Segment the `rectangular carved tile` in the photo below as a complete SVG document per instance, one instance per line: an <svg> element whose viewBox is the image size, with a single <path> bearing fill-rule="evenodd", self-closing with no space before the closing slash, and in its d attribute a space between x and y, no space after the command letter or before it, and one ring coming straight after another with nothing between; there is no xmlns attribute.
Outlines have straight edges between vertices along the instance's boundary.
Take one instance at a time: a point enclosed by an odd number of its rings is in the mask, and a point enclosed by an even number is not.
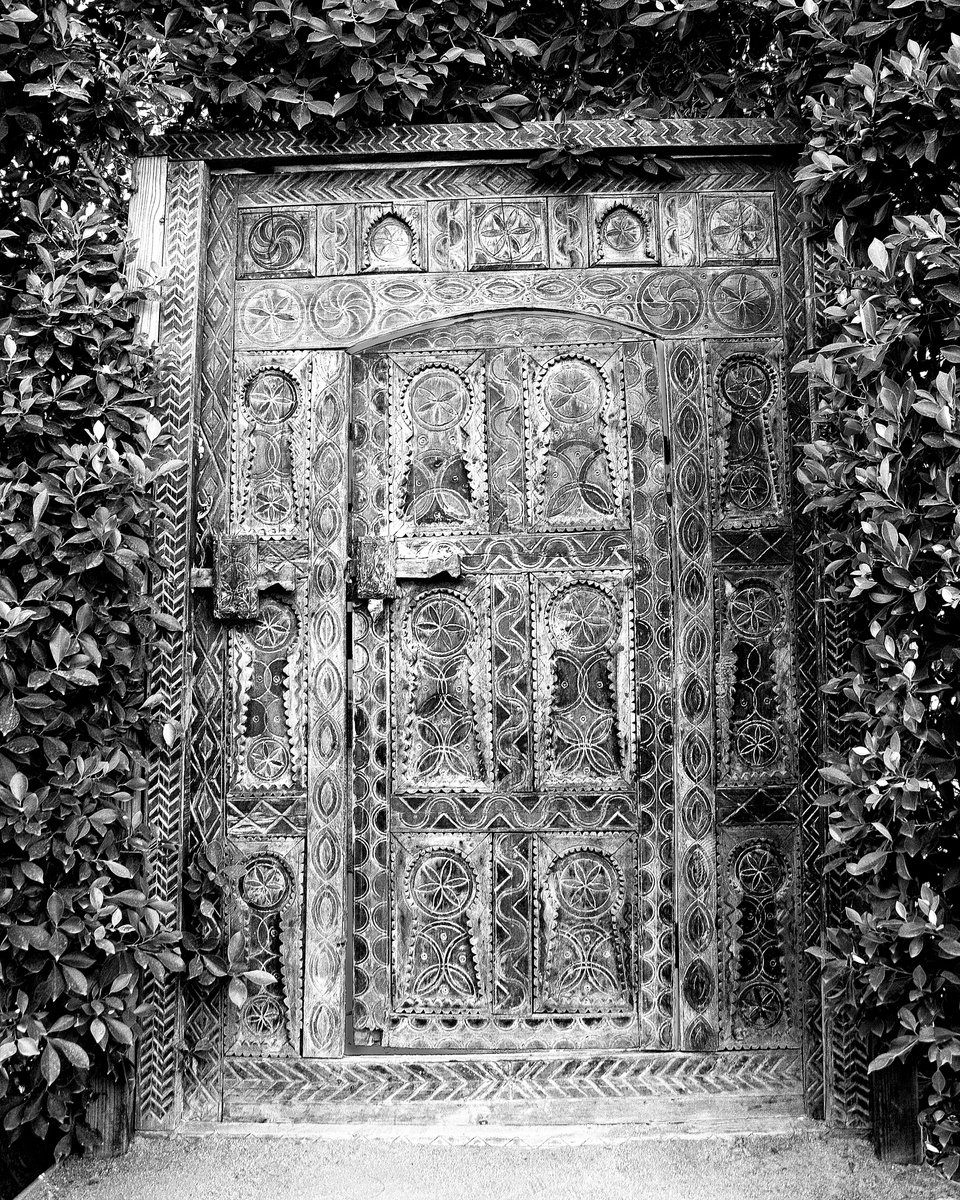
<svg viewBox="0 0 960 1200"><path fill-rule="evenodd" d="M539 789L620 789L634 781L634 715L631 619L632 597L626 572L538 575L534 592L534 735L535 739L534 776Z"/></svg>
<svg viewBox="0 0 960 1200"><path fill-rule="evenodd" d="M313 276L315 272L316 254L316 210L312 208L270 208L266 209L243 209L239 215L237 266L237 276L241 278Z"/></svg>
<svg viewBox="0 0 960 1200"><path fill-rule="evenodd" d="M790 1047L799 1044L795 1005L796 991L796 832L785 826L752 826L721 831L719 852L722 884L722 945L724 966L723 1041L724 1048Z"/></svg>
<svg viewBox="0 0 960 1200"><path fill-rule="evenodd" d="M251 968L272 974L275 982L264 985L250 985L248 998L238 1011L229 1004L227 1041L228 1053L258 1056L289 1055L300 1052L302 950L303 842L299 838L234 839L228 844L237 879L229 916L230 933L241 932Z"/></svg>
<svg viewBox="0 0 960 1200"><path fill-rule="evenodd" d="M772 193L708 193L701 196L702 223L706 263L764 263L777 261L778 250Z"/></svg>
<svg viewBox="0 0 960 1200"><path fill-rule="evenodd" d="M655 198L614 195L590 197L590 227L591 265L609 265L616 266L656 263L660 260L660 235L658 227L658 206Z"/></svg>
<svg viewBox="0 0 960 1200"><path fill-rule="evenodd" d="M470 269L514 269L518 267L546 267L548 258L546 199L498 200L468 200L469 264Z"/></svg>

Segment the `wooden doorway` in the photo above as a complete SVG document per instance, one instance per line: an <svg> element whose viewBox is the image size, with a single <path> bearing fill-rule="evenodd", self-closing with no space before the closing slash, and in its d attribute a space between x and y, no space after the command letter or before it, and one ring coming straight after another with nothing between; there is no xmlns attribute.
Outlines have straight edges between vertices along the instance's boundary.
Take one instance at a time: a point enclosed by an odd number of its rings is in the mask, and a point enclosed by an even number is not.
<svg viewBox="0 0 960 1200"><path fill-rule="evenodd" d="M772 153L678 158L676 177L655 181L594 171L573 183L544 184L510 151L489 154L479 145L456 162L400 156L212 176L200 350L195 583L214 583L215 605L200 590L193 615L195 708L187 843L220 839L237 869L227 920L275 982L256 989L239 1012L188 998L186 1029L212 1043L214 1068L192 1063L183 1079L185 1111L196 1116L309 1118L349 1099L357 1113L413 1079L442 1104L469 1078L484 1095L549 1092L577 1101L598 1086L613 1103L683 1081L727 1094L793 1098L822 1078L818 1003L798 951L820 929L815 721L810 714L813 588L794 500L788 447L808 421L803 385L787 371L804 331L804 269L793 186ZM603 137L635 137L616 123Z"/></svg>

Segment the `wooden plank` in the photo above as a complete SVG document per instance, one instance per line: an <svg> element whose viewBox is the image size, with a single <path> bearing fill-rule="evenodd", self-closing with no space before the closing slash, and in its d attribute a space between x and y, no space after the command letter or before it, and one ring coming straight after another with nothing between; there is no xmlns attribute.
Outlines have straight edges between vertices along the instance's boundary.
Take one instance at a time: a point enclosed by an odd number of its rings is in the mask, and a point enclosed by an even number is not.
<svg viewBox="0 0 960 1200"><path fill-rule="evenodd" d="M922 1162L923 1154L921 1132L918 1120L919 1105L917 1069L913 1061L905 1063L894 1063L889 1067L870 1076L872 1141L878 1157L885 1162L900 1164L916 1164Z"/></svg>
<svg viewBox="0 0 960 1200"><path fill-rule="evenodd" d="M167 157L158 155L141 158L134 165L134 191L129 205L128 222L129 233L128 243L134 250L128 259L126 274L128 285L135 287L156 278L162 273L164 254L164 214L167 186ZM159 339L160 304L159 291L142 301L137 314L137 334L153 346Z"/></svg>

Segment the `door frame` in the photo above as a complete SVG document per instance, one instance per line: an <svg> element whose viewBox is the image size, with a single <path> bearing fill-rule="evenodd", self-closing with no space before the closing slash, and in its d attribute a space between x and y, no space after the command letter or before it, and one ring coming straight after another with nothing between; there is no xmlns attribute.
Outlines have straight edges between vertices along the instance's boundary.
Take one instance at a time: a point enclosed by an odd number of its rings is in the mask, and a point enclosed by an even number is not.
<svg viewBox="0 0 960 1200"><path fill-rule="evenodd" d="M789 180L800 137L790 123L769 119L641 120L616 118L567 123L533 122L508 132L494 125L429 126L376 130L318 140L286 133L185 135L158 145L138 164L139 189L131 209L131 234L139 244L131 274L164 263L162 297L141 306L141 330L168 355L157 407L175 459L184 464L162 478L156 492L165 512L157 527L158 568L155 592L161 608L181 620L185 633L164 635L154 650L153 689L174 726L192 733L153 753L145 807L156 836L150 863L152 893L172 904L179 921L181 874L191 841L218 834L209 817L210 799L220 782L199 778L190 760L218 708L194 712L192 693L216 655L218 633L207 630L205 659L193 660L199 609L191 601L197 545L222 516L225 490L207 448L226 428L232 346L223 330L231 320L237 170L278 171L287 165L323 167L456 164L469 159L516 163L564 142L604 150L648 150L712 158L717 172L753 156L779 172L779 221L798 231L803 202ZM827 903L833 910L841 898L826 894L819 866L824 840L819 753L836 736L835 725L816 694L825 673L829 618L820 599L813 519L802 512L802 491L794 480L793 496L799 628L815 631L797 650L801 732L802 944L820 942ZM140 1128L173 1129L183 1120L185 1087L194 1089L190 1110L225 1116L244 1113L243 1100L222 1109L220 1095L231 1064L193 1073L187 1086L178 1045L185 1034L216 1037L224 1016L217 1004L187 995L176 979L147 985L150 1006L140 1045ZM825 1017L818 963L802 955L802 1084L807 1112L851 1125L864 1121L867 1087L851 1079L850 1064L863 1061L863 1050L851 1024ZM319 837L308 856L315 906L323 907L325 933L308 948L304 1033L319 1053L332 1053L342 1025L344 864L342 852L321 855ZM262 1060L262 1096L284 1100L317 1086L324 1069L329 1098L348 1090L365 1104L403 1085L401 1066L392 1085L381 1066L358 1082L356 1059ZM310 737L323 743L326 799L316 813L329 828L344 829L350 802L346 789L347 699L344 661L337 680L328 679L321 697L315 687ZM707 1056L637 1055L630 1066L611 1055L610 1097L631 1091L624 1069L642 1093L654 1075L681 1080L712 1070L722 1090L735 1091L754 1067L729 1063L703 1064ZM796 360L808 343L815 314L813 251L785 238L783 268L787 359ZM326 622L342 620L346 561L345 512L337 528L322 535L334 568L326 586ZM348 470L347 397L326 407L317 445L331 461ZM791 445L810 440L810 402L805 377L786 373ZM519 1062L491 1061L479 1074L515 1090ZM783 1087L795 1087L796 1058L773 1071ZM452 1093L437 1059L435 1098ZM531 1055L526 1067L547 1074L552 1060ZM569 1096L577 1095L575 1058L568 1060ZM299 1083L282 1071L296 1061L302 1065ZM326 502L322 484L310 503L314 513Z"/></svg>

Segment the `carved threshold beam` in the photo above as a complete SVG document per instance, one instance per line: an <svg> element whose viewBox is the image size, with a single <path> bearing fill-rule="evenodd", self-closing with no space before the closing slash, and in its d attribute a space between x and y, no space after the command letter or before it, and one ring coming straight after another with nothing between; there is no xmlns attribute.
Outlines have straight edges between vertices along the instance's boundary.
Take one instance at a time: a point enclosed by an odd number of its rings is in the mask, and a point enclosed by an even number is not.
<svg viewBox="0 0 960 1200"><path fill-rule="evenodd" d="M292 130L249 133L223 133L212 130L158 139L153 152L179 159L229 160L246 159L292 160L318 158L367 159L372 155L535 153L545 149L571 147L602 150L689 149L701 152L771 149L788 150L802 142L798 127L789 121L769 118L675 118L655 119L608 118L565 122L533 121L508 131L493 123L405 126L380 128L327 137L307 137Z"/></svg>

